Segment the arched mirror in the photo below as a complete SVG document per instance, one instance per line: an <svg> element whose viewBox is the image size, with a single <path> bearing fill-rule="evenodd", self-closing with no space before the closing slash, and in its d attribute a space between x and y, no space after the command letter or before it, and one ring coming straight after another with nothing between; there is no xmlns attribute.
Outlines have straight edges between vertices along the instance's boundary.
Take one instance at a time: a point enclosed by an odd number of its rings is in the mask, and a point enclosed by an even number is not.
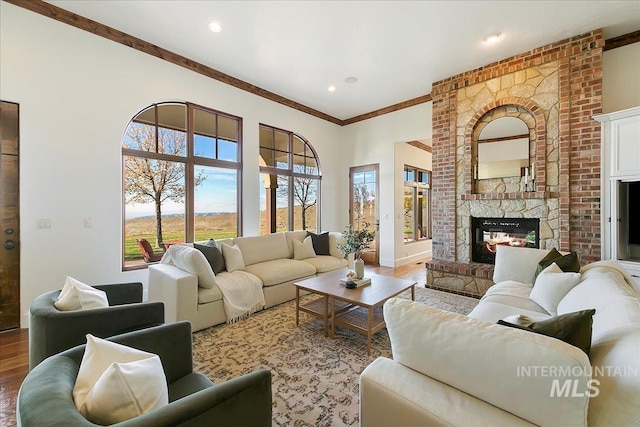
<svg viewBox="0 0 640 427"><path fill-rule="evenodd" d="M516 117L500 117L487 124L481 131L477 139L477 167L475 179L483 179L525 176L528 172L529 160L529 145L530 141L529 128L524 121Z"/></svg>

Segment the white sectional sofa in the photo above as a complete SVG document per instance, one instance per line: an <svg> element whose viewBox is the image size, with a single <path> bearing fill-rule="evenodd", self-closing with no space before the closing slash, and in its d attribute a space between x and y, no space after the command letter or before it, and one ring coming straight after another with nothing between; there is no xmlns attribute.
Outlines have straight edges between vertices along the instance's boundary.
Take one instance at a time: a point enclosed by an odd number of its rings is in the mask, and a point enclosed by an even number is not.
<svg viewBox="0 0 640 427"><path fill-rule="evenodd" d="M640 296L634 288L631 277L614 261L600 261L582 267L576 283L565 295L561 291L555 313L550 313L530 298L533 288L535 268L548 251L520 248L515 251L498 250L494 279L499 278L468 316L447 312L418 303L397 299L388 300L383 309L391 341L393 360L379 357L362 372L360 380L360 418L362 426L519 426L530 425L553 426L640 426ZM499 319L522 314L541 319L595 308L592 320L591 348L588 355L577 347L552 337L496 324ZM518 280L509 280L509 275Z"/></svg>
<svg viewBox="0 0 640 427"><path fill-rule="evenodd" d="M223 296L218 284L249 281L260 283L267 308L296 298L293 282L345 267L349 263L338 250L337 243L342 237L341 233L329 231L329 245L330 255L323 255L302 259L294 259L294 241L302 242L307 236L307 231L290 231L252 237L241 237L216 241L218 247L236 245L241 251L244 268L230 272L226 271L215 275L215 284L210 287L202 286L196 273L187 271L169 263L149 265L149 301L163 301L165 305L165 321L169 323L184 320L191 322L193 331L199 330L226 322L227 318L223 302Z"/></svg>

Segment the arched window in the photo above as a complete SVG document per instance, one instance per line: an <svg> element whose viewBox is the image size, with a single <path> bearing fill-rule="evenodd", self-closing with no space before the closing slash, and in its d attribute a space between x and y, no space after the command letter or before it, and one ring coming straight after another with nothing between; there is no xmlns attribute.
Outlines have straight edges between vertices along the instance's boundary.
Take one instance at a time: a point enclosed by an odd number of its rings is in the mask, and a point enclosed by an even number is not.
<svg viewBox="0 0 640 427"><path fill-rule="evenodd" d="M171 243L195 241L239 236L241 229L240 216L241 132L242 122L240 118L188 103L165 102L152 105L135 116L127 126L122 142L124 219L123 224L123 267L128 268L156 260Z"/></svg>
<svg viewBox="0 0 640 427"><path fill-rule="evenodd" d="M320 231L320 190L321 176L319 164L316 153L308 142L302 137L291 132L260 124L260 162L261 186L264 190L261 196L260 203L261 218L260 222L262 234L291 230L313 230Z"/></svg>

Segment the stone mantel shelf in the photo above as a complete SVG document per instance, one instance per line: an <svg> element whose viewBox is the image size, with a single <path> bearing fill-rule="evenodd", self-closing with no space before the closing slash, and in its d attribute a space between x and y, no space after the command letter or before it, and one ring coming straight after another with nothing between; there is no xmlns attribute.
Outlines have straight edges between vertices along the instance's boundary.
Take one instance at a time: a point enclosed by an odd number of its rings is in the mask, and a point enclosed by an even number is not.
<svg viewBox="0 0 640 427"><path fill-rule="evenodd" d="M494 193L461 194L461 200L501 200L524 199L546 199L559 197L556 193L539 191L533 192L516 192Z"/></svg>

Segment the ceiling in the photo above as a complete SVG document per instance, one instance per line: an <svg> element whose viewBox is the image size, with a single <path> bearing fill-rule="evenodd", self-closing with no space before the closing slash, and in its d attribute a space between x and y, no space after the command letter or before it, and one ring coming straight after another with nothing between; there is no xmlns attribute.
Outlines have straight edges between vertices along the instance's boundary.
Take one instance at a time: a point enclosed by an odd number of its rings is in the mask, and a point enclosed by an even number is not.
<svg viewBox="0 0 640 427"><path fill-rule="evenodd" d="M603 27L605 39L640 30L640 0L628 1L217 1L63 0L49 3L147 41L239 79L339 119L344 120L431 93L432 82L575 35ZM482 39L498 31L502 37L493 45L485 44ZM208 23L217 21L223 29L218 33L209 31ZM357 77L357 83L345 83L347 77ZM329 85L335 86L335 91L328 92Z"/></svg>

